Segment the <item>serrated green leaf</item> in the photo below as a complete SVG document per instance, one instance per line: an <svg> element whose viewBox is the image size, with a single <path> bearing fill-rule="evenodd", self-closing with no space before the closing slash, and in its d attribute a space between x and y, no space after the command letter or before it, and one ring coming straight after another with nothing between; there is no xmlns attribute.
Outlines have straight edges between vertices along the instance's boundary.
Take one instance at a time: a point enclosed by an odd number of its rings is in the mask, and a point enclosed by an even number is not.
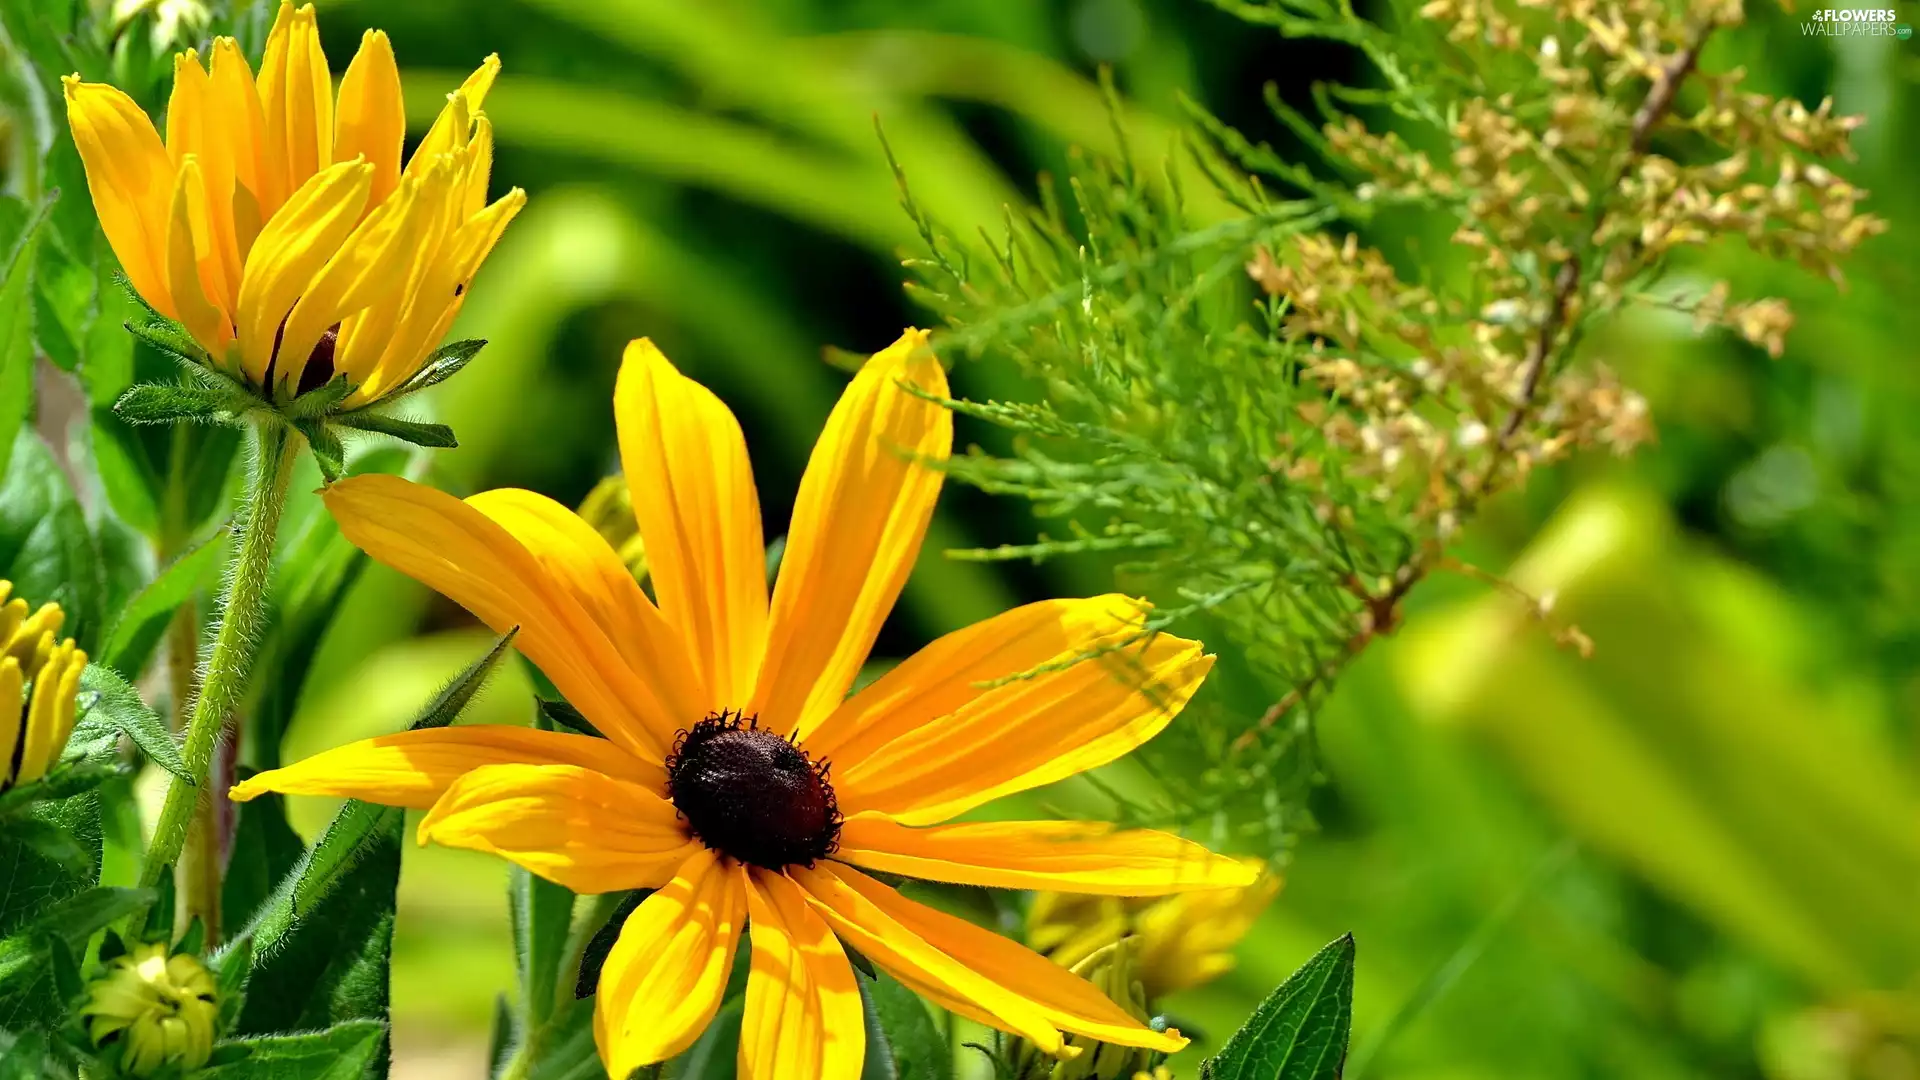
<svg viewBox="0 0 1920 1080"><path fill-rule="evenodd" d="M455 448L458 444L453 430L446 425L405 420L368 411L356 411L337 415L332 418L336 423L358 430L390 436L417 446L432 448Z"/></svg>
<svg viewBox="0 0 1920 1080"><path fill-rule="evenodd" d="M371 1020L357 1020L334 1025L322 1031L295 1035L276 1035L238 1040L230 1044L246 1048L248 1052L242 1059L208 1069L195 1075L201 1080L361 1080L385 1043L386 1024Z"/></svg>
<svg viewBox="0 0 1920 1080"><path fill-rule="evenodd" d="M116 763L95 761L73 761L58 766L38 780L16 786L0 793L0 817L31 803L63 799L92 789L121 772Z"/></svg>
<svg viewBox="0 0 1920 1080"><path fill-rule="evenodd" d="M1355 947L1350 933L1324 947L1267 998L1217 1055L1202 1064L1201 1080L1338 1080L1344 1065L1350 1029Z"/></svg>
<svg viewBox="0 0 1920 1080"><path fill-rule="evenodd" d="M257 406L252 398L241 399L219 390L197 386L143 383L129 387L113 405L112 413L127 423L138 425L181 423L229 423L236 416Z"/></svg>
<svg viewBox="0 0 1920 1080"><path fill-rule="evenodd" d="M209 963L215 978L218 1007L217 1030L224 1031L231 1028L243 1005L252 970L253 949L251 939L242 937L217 953Z"/></svg>
<svg viewBox="0 0 1920 1080"><path fill-rule="evenodd" d="M0 987L23 976L38 978L46 972L33 969L45 963L45 949L38 939L49 936L76 951L84 947L91 936L151 900L152 890L105 887L96 887L80 892L45 911L28 927L0 941Z"/></svg>
<svg viewBox="0 0 1920 1080"><path fill-rule="evenodd" d="M860 979L870 1025L877 1023L890 1049L894 1074L901 1080L953 1080L952 1053L946 1036L940 1031L924 1000L884 972L879 972L873 980Z"/></svg>
<svg viewBox="0 0 1920 1080"><path fill-rule="evenodd" d="M227 526L223 526L193 544L144 587L126 605L105 636L103 658L106 665L130 679L137 678L146 667L176 612L209 585L218 573L227 544Z"/></svg>
<svg viewBox="0 0 1920 1080"><path fill-rule="evenodd" d="M86 718L109 723L128 736L150 760L169 772L190 782L191 778L166 723L147 706L128 682L116 672L99 664L89 663L80 678L82 715Z"/></svg>

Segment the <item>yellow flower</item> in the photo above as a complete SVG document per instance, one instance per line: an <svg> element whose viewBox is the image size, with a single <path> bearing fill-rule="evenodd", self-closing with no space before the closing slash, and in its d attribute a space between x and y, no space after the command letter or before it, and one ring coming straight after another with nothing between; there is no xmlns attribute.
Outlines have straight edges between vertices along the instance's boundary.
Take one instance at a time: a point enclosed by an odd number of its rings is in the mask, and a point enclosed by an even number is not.
<svg viewBox="0 0 1920 1080"><path fill-rule="evenodd" d="M135 289L157 311L180 322L223 371L280 401L344 375L355 389L347 406L369 402L413 375L447 331L478 268L526 198L519 189L486 204L493 149L490 125L479 109L501 65L493 55L458 89L403 169L404 112L397 66L386 34L370 30L342 79L336 101L312 6L281 3L257 77L232 38L215 38L207 65L191 50L177 55L164 144L149 119L127 95L109 85L64 79L68 118L103 230Z"/></svg>
<svg viewBox="0 0 1920 1080"><path fill-rule="evenodd" d="M59 759L75 724L77 688L88 657L72 640L55 638L65 619L59 604L47 603L32 612L24 598L12 597L12 582L0 578L0 791L41 778Z"/></svg>
<svg viewBox="0 0 1920 1080"><path fill-rule="evenodd" d="M91 985L80 1015L87 1020L89 1037L97 1047L119 1044L121 1070L136 1077L148 1076L170 1064L189 1071L204 1066L211 1054L218 1011L215 981L202 963L191 954L170 955L166 944L134 944L128 952L108 961L103 972Z"/></svg>
<svg viewBox="0 0 1920 1080"><path fill-rule="evenodd" d="M862 869L982 886L1150 894L1247 884L1243 866L1172 835L1069 822L944 823L984 803L1110 762L1161 731L1198 687L1213 661L1192 641L1140 632L1146 605L1118 595L1030 604L943 637L849 698L847 694L918 554L951 448L951 413L926 398L947 393L945 374L917 330L868 361L838 403L804 473L778 581L768 596L759 503L741 429L727 407L643 340L629 346L615 390L620 447L658 607L599 533L557 503L527 491L493 490L464 501L390 476L353 477L323 493L345 536L368 553L453 598L497 630L519 627L516 644L607 738L502 726L410 731L353 744L238 784L235 799L270 791L341 795L430 810L420 824L420 840L494 852L579 893L656 889L626 921L600 975L594 1027L602 1058L617 1078L687 1049L719 1008L742 927L751 922L751 959L740 1053L742 1074L758 1080L843 1080L859 1075L864 1051L861 1003L841 939L935 1003L1065 1056L1064 1030L1115 1043L1177 1050L1186 1040L1150 1030L1084 980L1012 941L907 899Z"/></svg>
<svg viewBox="0 0 1920 1080"><path fill-rule="evenodd" d="M1246 868L1259 876L1245 887L1186 893L1148 902L1050 892L1037 894L1028 914L1028 944L1071 968L1123 938L1133 939L1132 968L1149 1002L1157 1002L1166 995L1202 985L1233 968L1235 948L1278 892L1281 882L1257 861L1245 860Z"/></svg>

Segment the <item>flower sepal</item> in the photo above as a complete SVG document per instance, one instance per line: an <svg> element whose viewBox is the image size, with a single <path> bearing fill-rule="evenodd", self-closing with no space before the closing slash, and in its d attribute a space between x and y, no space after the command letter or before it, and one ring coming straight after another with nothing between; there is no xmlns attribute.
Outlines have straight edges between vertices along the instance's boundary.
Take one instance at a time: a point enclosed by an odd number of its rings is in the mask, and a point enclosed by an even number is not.
<svg viewBox="0 0 1920 1080"><path fill-rule="evenodd" d="M437 350L412 377L371 401L350 405L357 389L344 374L284 401L236 377L196 342L182 325L157 311L129 287L141 313L124 327L138 339L177 362L184 376L179 383L141 383L130 386L112 406L116 415L129 424L203 423L242 427L262 421L288 426L306 439L327 482L336 481L345 471L345 436L352 432L382 435L425 448L455 448L459 443L448 425L407 419L392 413L406 397L451 378L475 357L486 342L477 338L453 342Z"/></svg>

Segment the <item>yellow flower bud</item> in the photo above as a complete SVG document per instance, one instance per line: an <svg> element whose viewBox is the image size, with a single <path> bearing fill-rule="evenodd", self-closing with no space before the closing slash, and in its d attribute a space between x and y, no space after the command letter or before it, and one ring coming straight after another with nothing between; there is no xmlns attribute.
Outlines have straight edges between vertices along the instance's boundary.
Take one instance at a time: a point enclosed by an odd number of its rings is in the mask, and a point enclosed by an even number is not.
<svg viewBox="0 0 1920 1080"><path fill-rule="evenodd" d="M41 778L59 759L75 724L78 684L88 656L70 639L56 639L65 615L58 604L47 603L32 611L24 599L11 596L13 583L0 579L0 791Z"/></svg>
<svg viewBox="0 0 1920 1080"><path fill-rule="evenodd" d="M97 1047L120 1046L120 1069L135 1077L150 1076L169 1063L188 1071L205 1065L211 1054L218 1012L214 979L200 960L191 954L170 955L166 944L135 944L130 951L109 961L101 975L91 984L87 1001L81 1011L91 1039Z"/></svg>

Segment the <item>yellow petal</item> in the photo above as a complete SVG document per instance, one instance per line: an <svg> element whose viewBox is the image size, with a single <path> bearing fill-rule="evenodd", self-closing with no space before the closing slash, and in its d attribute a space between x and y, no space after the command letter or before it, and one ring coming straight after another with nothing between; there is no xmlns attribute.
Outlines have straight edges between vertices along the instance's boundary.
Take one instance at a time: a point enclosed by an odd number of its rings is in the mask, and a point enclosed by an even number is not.
<svg viewBox="0 0 1920 1080"><path fill-rule="evenodd" d="M767 649L751 711L775 731L807 731L840 703L865 659L916 558L941 485L942 473L921 460L944 461L951 448L952 420L948 410L906 390L903 383L940 398L948 393L945 375L921 331L913 330L868 362L842 395L813 451L797 497L794 516L773 597Z"/></svg>
<svg viewBox="0 0 1920 1080"><path fill-rule="evenodd" d="M631 668L601 627L512 533L476 509L444 493L391 476L369 474L336 483L323 490L323 498L348 540L376 559L443 593L499 632L519 626L516 646L605 734L631 752L656 764L663 761L676 732L704 716L702 703L680 697L685 677L665 667L640 673Z"/></svg>
<svg viewBox="0 0 1920 1080"><path fill-rule="evenodd" d="M247 259L236 317L239 345L248 378L257 385L266 386L268 365L275 355L278 332L294 305L360 222L370 182L371 165L349 162L327 168L300 187L260 233Z"/></svg>
<svg viewBox="0 0 1920 1080"><path fill-rule="evenodd" d="M174 165L183 172L187 158L197 159L201 177L194 205L195 214L205 222L200 260L204 297L229 316L236 304L243 263L233 220L234 140L217 126L212 84L195 51L189 49L175 57L175 84L168 104L166 148Z"/></svg>
<svg viewBox="0 0 1920 1080"><path fill-rule="evenodd" d="M415 151L407 166L409 172L429 161L436 155L450 153L464 148L473 136L473 124L502 65L497 54L490 54L468 78L459 89L448 95L447 103Z"/></svg>
<svg viewBox="0 0 1920 1080"><path fill-rule="evenodd" d="M477 271L527 199L524 191L516 188L453 231L436 250L411 288L406 308L373 371L349 404L371 399L411 377L446 334L463 304Z"/></svg>
<svg viewBox="0 0 1920 1080"><path fill-rule="evenodd" d="M750 889L747 895L752 953L737 1060L739 1074L747 1080L855 1080L862 1075L865 1050L865 1025L860 994L844 952L826 923L810 908L801 889L782 874L756 868L750 871Z"/></svg>
<svg viewBox="0 0 1920 1080"><path fill-rule="evenodd" d="M333 163L333 90L311 3L297 9L283 0L268 40L260 71L259 90L265 121L265 157L281 166L287 190L297 192L310 178Z"/></svg>
<svg viewBox="0 0 1920 1080"><path fill-rule="evenodd" d="M656 767L629 757L608 741L582 735L503 725L463 725L445 728L404 731L363 740L317 754L292 765L259 773L231 787L230 798L244 802L267 792L348 797L385 805L416 809L430 808L457 779L472 770L495 765L569 765L593 770L654 790L664 785L664 773Z"/></svg>
<svg viewBox="0 0 1920 1080"><path fill-rule="evenodd" d="M173 299L177 317L190 333L216 360L224 357L233 339L231 317L218 301L224 292L215 282L221 272L212 225L208 218L204 177L197 157L190 155L184 159L173 199L167 238L167 260L168 290Z"/></svg>
<svg viewBox="0 0 1920 1080"><path fill-rule="evenodd" d="M566 591L598 626L635 671L647 673L649 680L669 688L664 697L675 703L671 709L691 715L678 726L687 727L708 708L693 680L684 646L602 535L570 510L545 496L519 489L499 489L474 495L465 502L512 535L534 558L555 586Z"/></svg>
<svg viewBox="0 0 1920 1080"><path fill-rule="evenodd" d="M1172 834L1149 830L1120 831L1105 823L1045 821L968 823L916 828L904 826L883 815L868 812L845 819L836 858L873 870L947 882L1003 888L1140 896L1249 885L1257 878L1257 870Z"/></svg>
<svg viewBox="0 0 1920 1080"><path fill-rule="evenodd" d="M867 690L877 696L870 704L857 697L849 708L881 710L848 727L855 732L828 755L807 740L809 752L832 757L839 804L849 813L878 809L911 826L941 822L1001 796L1047 784L1113 761L1159 733L1197 690L1214 661L1194 642L1163 633L1140 637L1144 608L1122 598L1104 598L1096 602L1058 602L1049 609L1062 622L1010 645L1017 663L1053 641L1085 644L1061 655L1057 668L980 690L976 676L1006 665L978 651L987 643L974 628L930 645L936 659L951 653L952 668L909 662ZM934 712L966 696L963 685L975 686L972 698L943 715ZM989 629L1017 612L981 624ZM915 694L917 679L932 689ZM1001 623L1011 631L1021 622Z"/></svg>
<svg viewBox="0 0 1920 1080"><path fill-rule="evenodd" d="M10 655L0 655L0 787L11 786L14 780L13 772L16 749L24 732L27 702L23 696L24 680L19 660Z"/></svg>
<svg viewBox="0 0 1920 1080"><path fill-rule="evenodd" d="M340 161L362 157L375 167L369 197L369 205L381 205L398 186L405 121L401 83L390 41L383 31L367 30L356 55L342 79L339 93L335 155Z"/></svg>
<svg viewBox="0 0 1920 1080"><path fill-rule="evenodd" d="M453 783L418 825L418 840L495 854L577 893L590 894L662 886L698 850L672 804L646 787L574 765L493 765L470 771Z"/></svg>
<svg viewBox="0 0 1920 1080"><path fill-rule="evenodd" d="M894 890L850 868L829 866L847 889L856 894L878 914L990 983L1000 994L1038 1012L1059 1029L1114 1044L1177 1052L1188 1042L1174 1029L1161 1034L1140 1023L1086 980L1021 945L974 924L906 899Z"/></svg>
<svg viewBox="0 0 1920 1080"><path fill-rule="evenodd" d="M462 217L471 218L486 207L494 153L494 142L490 121L483 115L477 115L473 122L473 134L468 147L468 153L471 159L463 185L465 194L461 208Z"/></svg>
<svg viewBox="0 0 1920 1080"><path fill-rule="evenodd" d="M78 675L85 663L85 654L77 649L73 640L69 639L54 648L49 658L34 677L24 727L17 781L23 783L40 779L60 757L71 722L72 694L77 688ZM67 692L66 709L62 708L60 697L62 690Z"/></svg>
<svg viewBox="0 0 1920 1080"><path fill-rule="evenodd" d="M745 914L745 884L743 870L703 848L686 861L672 881L648 897L629 916L601 972L594 1018L596 1043L610 1075L624 1077L640 1066L665 1060L692 1045L721 1004Z"/></svg>
<svg viewBox="0 0 1920 1080"><path fill-rule="evenodd" d="M616 384L615 405L622 461L661 611L686 641L711 703L717 708L740 708L748 702L764 644L767 615L766 560L758 499L743 434L733 414L711 392L680 373L648 339L639 339L628 345Z"/></svg>
<svg viewBox="0 0 1920 1080"><path fill-rule="evenodd" d="M233 213L238 253L243 263L263 223L285 202L288 191L283 163L265 161L265 118L252 70L233 37L215 38L210 62L209 127L227 142L232 156L235 182Z"/></svg>
<svg viewBox="0 0 1920 1080"><path fill-rule="evenodd" d="M787 873L807 894L812 905L841 938L914 990L949 1009L1025 1038L1046 1053L1060 1054L1065 1042L1041 1009L1012 990L996 984L913 931L868 894L876 889L890 897L889 906L915 906L851 868L823 861L813 867L790 866Z"/></svg>
<svg viewBox="0 0 1920 1080"><path fill-rule="evenodd" d="M161 313L171 316L175 311L165 284L165 236L173 190L174 168L150 119L125 93L109 85L82 82L77 75L62 79L69 124L87 176L88 187L105 235L136 291Z"/></svg>
<svg viewBox="0 0 1920 1080"><path fill-rule="evenodd" d="M425 272L435 258L447 232L448 208L454 197L455 162L443 158L432 168L404 176L394 201L406 204L391 211L400 215L402 233L392 250L395 257L371 265L367 282L368 309L345 319L335 350L336 370L348 375L350 382L362 391L348 403L356 406L378 395L376 373L381 358L392 344L393 332Z"/></svg>

